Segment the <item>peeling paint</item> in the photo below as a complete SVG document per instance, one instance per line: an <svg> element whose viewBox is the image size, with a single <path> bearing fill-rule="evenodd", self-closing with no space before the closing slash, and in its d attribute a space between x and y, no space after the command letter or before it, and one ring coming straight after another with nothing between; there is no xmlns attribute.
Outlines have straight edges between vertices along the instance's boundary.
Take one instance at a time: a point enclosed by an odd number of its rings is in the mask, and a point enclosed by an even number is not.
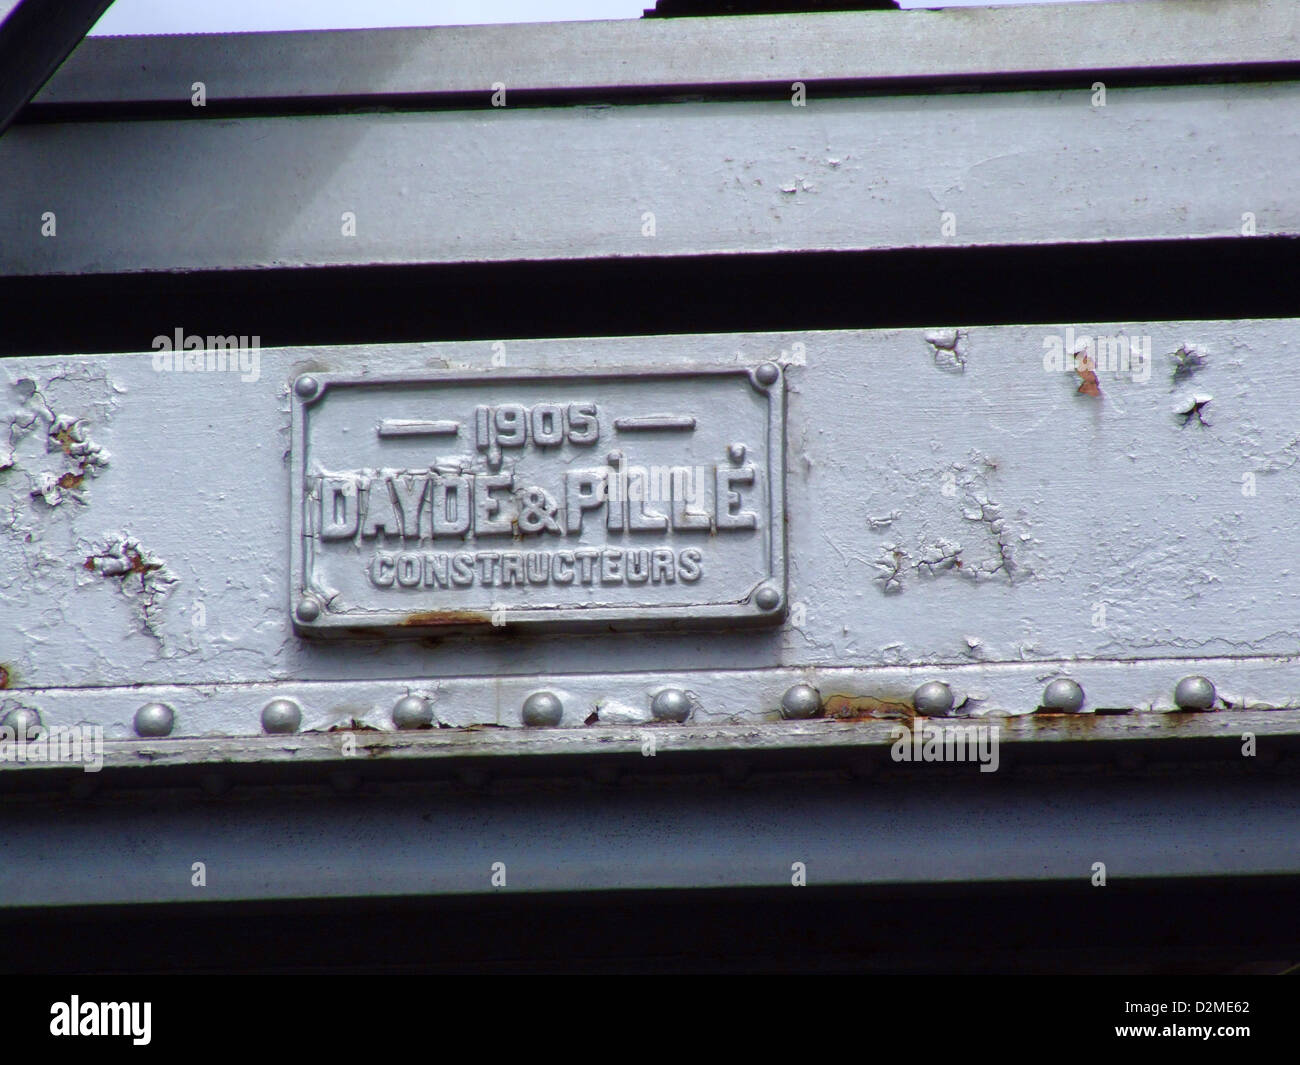
<svg viewBox="0 0 1300 1065"><path fill-rule="evenodd" d="M1080 383L1075 391L1079 394L1094 397L1100 397L1102 393L1098 376L1095 370L1093 360L1087 355L1081 352L1076 352L1073 357L1075 372L1080 376Z"/></svg>
<svg viewBox="0 0 1300 1065"><path fill-rule="evenodd" d="M1198 394L1182 401L1174 407L1174 416L1182 418L1181 426L1185 428L1194 422L1203 427L1210 427L1210 423L1205 419L1205 408L1213 401L1213 396L1206 394Z"/></svg>
<svg viewBox="0 0 1300 1065"><path fill-rule="evenodd" d="M1189 379L1203 368L1208 360L1208 355L1188 343L1183 343L1177 350L1169 356L1173 363L1172 376L1172 382L1175 387Z"/></svg>
<svg viewBox="0 0 1300 1065"><path fill-rule="evenodd" d="M875 579L882 584L882 591L886 594L897 594L902 592L903 588L902 578L903 570L903 564L907 556L903 550L895 545L886 545L882 550L881 555L873 564L882 571Z"/></svg>
<svg viewBox="0 0 1300 1065"><path fill-rule="evenodd" d="M11 386L21 399L21 406L7 417L7 429L0 440L0 471L18 466L18 447L21 440L42 425L45 429L45 454L62 456L55 469L27 469L31 496L54 508L68 499L84 504L86 500L83 494L86 479L96 477L109 462L110 454L88 436L84 419L55 411L44 390L33 377L19 377L11 381ZM49 382L66 379L67 371L49 376ZM40 460L30 455L26 463L33 465Z"/></svg>
<svg viewBox="0 0 1300 1065"><path fill-rule="evenodd" d="M138 542L124 535L110 536L101 546L93 545L81 565L84 570L98 578L116 580L123 594L136 604L141 632L160 640L155 626L157 611L170 593L178 579L169 573L164 562L155 557Z"/></svg>
<svg viewBox="0 0 1300 1065"><path fill-rule="evenodd" d="M931 350L930 354L936 367L950 373L964 373L967 365L967 348L968 338L965 330L954 329L928 331L924 338Z"/></svg>

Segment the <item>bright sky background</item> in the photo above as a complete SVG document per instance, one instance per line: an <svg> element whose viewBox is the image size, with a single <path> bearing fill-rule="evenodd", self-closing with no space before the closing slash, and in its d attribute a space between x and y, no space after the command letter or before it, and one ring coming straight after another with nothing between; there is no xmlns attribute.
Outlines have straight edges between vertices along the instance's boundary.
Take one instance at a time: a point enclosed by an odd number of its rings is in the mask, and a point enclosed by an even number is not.
<svg viewBox="0 0 1300 1065"><path fill-rule="evenodd" d="M186 0L116 0L93 29L92 35L114 35L444 25L638 18L655 0ZM1001 3L1021 3L1027 0L902 0L903 8L991 6ZM1028 0L1041 3L1069 2L1065 0Z"/></svg>

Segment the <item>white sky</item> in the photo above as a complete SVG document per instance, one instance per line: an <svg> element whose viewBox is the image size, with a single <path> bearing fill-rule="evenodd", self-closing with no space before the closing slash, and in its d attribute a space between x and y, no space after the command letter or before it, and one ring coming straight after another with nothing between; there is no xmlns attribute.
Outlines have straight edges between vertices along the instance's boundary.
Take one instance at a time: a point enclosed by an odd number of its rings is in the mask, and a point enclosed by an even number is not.
<svg viewBox="0 0 1300 1065"><path fill-rule="evenodd" d="M411 26L638 18L655 0L187 0L116 0L91 32L96 35L114 35ZM903 8L991 6L1001 3L1021 3L1027 0L902 0ZM1069 2L1065 0L1028 0L1041 3Z"/></svg>

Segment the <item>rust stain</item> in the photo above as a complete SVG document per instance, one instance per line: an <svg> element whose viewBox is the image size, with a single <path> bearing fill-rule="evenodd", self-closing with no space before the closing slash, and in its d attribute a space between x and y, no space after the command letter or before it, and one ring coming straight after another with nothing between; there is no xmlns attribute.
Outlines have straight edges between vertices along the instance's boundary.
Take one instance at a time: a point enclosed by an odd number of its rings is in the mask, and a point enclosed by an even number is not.
<svg viewBox="0 0 1300 1065"><path fill-rule="evenodd" d="M66 426L55 430L51 435L59 444L65 454L71 454L71 450L73 445L81 442L73 435L71 426Z"/></svg>
<svg viewBox="0 0 1300 1065"><path fill-rule="evenodd" d="M69 490L82 487L85 477L84 472L75 473L70 471L60 476L56 482L59 487L64 490Z"/></svg>
<svg viewBox="0 0 1300 1065"><path fill-rule="evenodd" d="M846 721L867 720L878 718L911 718L915 716L915 711L909 700L881 698L869 696L853 696L840 694L827 697L823 700L823 718L830 720Z"/></svg>
<svg viewBox="0 0 1300 1065"><path fill-rule="evenodd" d="M404 626L417 627L430 627L466 624L491 624L491 615L480 611L461 610L451 610L449 611L434 611L418 612L407 615L400 624Z"/></svg>
<svg viewBox="0 0 1300 1065"><path fill-rule="evenodd" d="M328 727L327 732L380 732L381 730L354 717L350 717Z"/></svg>
<svg viewBox="0 0 1300 1065"><path fill-rule="evenodd" d="M1095 371L1093 361L1085 354L1077 354L1075 358L1076 370L1081 379L1077 392L1084 395L1099 397L1101 393L1098 376Z"/></svg>
<svg viewBox="0 0 1300 1065"><path fill-rule="evenodd" d="M104 563L115 560L111 555L91 555L85 559L84 568L92 572L100 570L103 576L124 578L129 574L137 574L143 577L152 572L162 569L162 563L146 561L139 550L126 545L123 549L122 554L128 564L128 568L124 570L104 568Z"/></svg>
<svg viewBox="0 0 1300 1065"><path fill-rule="evenodd" d="M0 690L7 688L10 682L11 674L8 668L0 664Z"/></svg>

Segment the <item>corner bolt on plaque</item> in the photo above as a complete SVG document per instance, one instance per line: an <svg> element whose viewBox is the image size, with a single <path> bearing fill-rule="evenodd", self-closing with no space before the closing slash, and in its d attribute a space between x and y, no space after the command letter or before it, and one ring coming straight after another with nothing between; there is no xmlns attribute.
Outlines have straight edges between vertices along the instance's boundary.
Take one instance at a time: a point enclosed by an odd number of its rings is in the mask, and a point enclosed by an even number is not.
<svg viewBox="0 0 1300 1065"><path fill-rule="evenodd" d="M291 612L299 634L360 635L516 625L570 628L764 624L780 621L787 605L784 512L784 379L780 366L768 364L673 371L515 375L430 374L397 378L315 373L297 377L292 390Z"/></svg>

